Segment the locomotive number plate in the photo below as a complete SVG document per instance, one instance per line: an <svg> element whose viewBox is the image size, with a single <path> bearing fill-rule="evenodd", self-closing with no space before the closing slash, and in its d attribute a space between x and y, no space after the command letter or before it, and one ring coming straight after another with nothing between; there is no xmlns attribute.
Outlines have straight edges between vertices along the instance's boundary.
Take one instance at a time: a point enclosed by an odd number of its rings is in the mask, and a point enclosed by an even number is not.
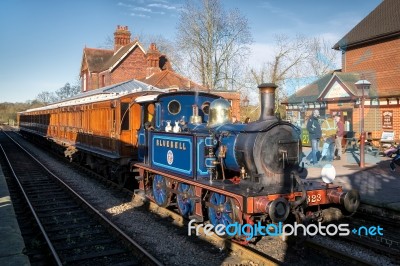
<svg viewBox="0 0 400 266"><path fill-rule="evenodd" d="M307 194L307 201L309 205L313 205L324 204L326 203L326 195L324 190L316 190L312 191L308 191Z"/></svg>
<svg viewBox="0 0 400 266"><path fill-rule="evenodd" d="M319 202L323 199L322 198L321 194L311 194L313 195L308 195L307 199L309 203L314 203Z"/></svg>

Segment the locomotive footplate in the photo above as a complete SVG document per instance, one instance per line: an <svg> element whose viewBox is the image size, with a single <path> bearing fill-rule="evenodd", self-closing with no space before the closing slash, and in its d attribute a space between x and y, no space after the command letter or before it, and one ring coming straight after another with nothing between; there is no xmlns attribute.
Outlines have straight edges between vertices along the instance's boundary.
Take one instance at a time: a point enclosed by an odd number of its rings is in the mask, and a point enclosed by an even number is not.
<svg viewBox="0 0 400 266"><path fill-rule="evenodd" d="M219 190L239 195L243 198L243 211L246 213L254 213L263 212L257 205L264 205L268 202L280 198L286 198L289 202L293 202L302 197L302 192L298 187L292 191L290 188L285 188L281 186L263 186L259 184L258 185L245 180L240 180L240 183L236 184L229 180L213 180L211 184L208 180L198 180L198 182L207 185L211 185ZM327 204L331 203L329 196L329 192L342 192L341 187L330 184L326 184L321 181L305 181L302 183L307 194L306 197L308 206Z"/></svg>
<svg viewBox="0 0 400 266"><path fill-rule="evenodd" d="M260 184L256 184L252 182L245 180L240 180L240 183L236 184L229 179L225 180L214 180L211 182L208 180L202 179L204 180L198 180L196 181L205 185L211 185L222 190L225 190L233 193L238 194L244 197L254 197L270 195L281 194L287 194L301 192L300 189L292 191L290 188L285 188L279 185L264 186ZM313 191L331 189L336 188L339 186L328 185L321 181L303 181L304 187L307 191Z"/></svg>
<svg viewBox="0 0 400 266"><path fill-rule="evenodd" d="M231 180L218 180L200 179L196 180L184 178L176 175L152 169L146 164L139 163L134 165L140 168L144 171L148 171L151 173L161 175L176 181L188 184L200 189L206 190L224 195L228 197L236 199L242 208L243 213L252 214L264 212L264 207L276 200L283 198L289 202L294 202L303 196L303 191L299 188L295 188L292 192L291 188L284 188L281 186L263 186L260 184L241 179ZM340 203L342 196L347 193L342 192L342 187L330 184L326 184L321 181L313 181L303 180L303 186L307 195L305 195L308 206L336 203Z"/></svg>

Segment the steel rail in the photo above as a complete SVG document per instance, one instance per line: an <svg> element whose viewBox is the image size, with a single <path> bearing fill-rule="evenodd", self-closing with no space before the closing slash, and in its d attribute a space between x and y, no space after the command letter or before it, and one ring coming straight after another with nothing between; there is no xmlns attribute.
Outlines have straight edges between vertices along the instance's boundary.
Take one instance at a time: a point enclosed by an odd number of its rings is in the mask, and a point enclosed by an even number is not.
<svg viewBox="0 0 400 266"><path fill-rule="evenodd" d="M136 248L152 262L156 265L163 265L162 263L146 250L139 244L120 229L112 222L99 211L83 198L78 194L67 184L56 175L43 164L15 140L5 132L3 130L3 133L19 147L27 154L47 172L56 180L61 184L71 193L84 204L88 208L94 213L104 222L109 226L131 245ZM47 236L46 234L46 240L50 241ZM1 146L4 154L6 153ZM44 230L44 229L41 225L41 229ZM30 203L30 207L33 208L31 204ZM25 193L25 197L28 197ZM54 247L52 246L52 247L54 251ZM14 171L13 172L15 175ZM63 264L58 264L61 265Z"/></svg>
<svg viewBox="0 0 400 266"><path fill-rule="evenodd" d="M201 233L198 237L219 247L228 249L240 255L241 259L245 260L250 261L256 265L265 265L272 266L279 265L282 263L277 260L265 254L261 254L235 242L229 239L223 238L215 234L209 235L209 236L204 233L203 227L195 223L196 229ZM187 221L179 214L171 210L159 206L155 203L140 195L136 194L134 200L139 200L146 201L148 205L147 206L152 212L162 217L168 217L172 219L176 224L180 226L184 226ZM249 265L253 265L250 262Z"/></svg>
<svg viewBox="0 0 400 266"><path fill-rule="evenodd" d="M18 184L19 187L35 219L45 239L48 246L57 265L63 265L55 249L46 232L41 222L26 193L18 177L15 172L13 167L10 161L1 144L0 143L0 147L9 167L14 178Z"/></svg>

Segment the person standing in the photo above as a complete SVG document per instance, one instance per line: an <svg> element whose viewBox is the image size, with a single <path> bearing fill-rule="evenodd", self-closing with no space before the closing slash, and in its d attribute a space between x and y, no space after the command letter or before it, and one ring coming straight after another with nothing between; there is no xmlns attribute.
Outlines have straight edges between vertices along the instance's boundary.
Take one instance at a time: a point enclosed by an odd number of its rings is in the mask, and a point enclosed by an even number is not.
<svg viewBox="0 0 400 266"><path fill-rule="evenodd" d="M315 164L318 162L317 157L317 153L319 150L319 141L322 135L321 127L319 123L318 116L319 118L319 110L315 110L314 109L313 114L310 118L307 123L307 128L311 142L312 146L311 157L310 163ZM309 158L309 156L306 157Z"/></svg>
<svg viewBox="0 0 400 266"><path fill-rule="evenodd" d="M342 151L342 142L344 134L344 125L342 121L341 120L339 115L337 115L335 116L335 120L337 127L336 137L335 141L337 153L336 160L340 160L341 159Z"/></svg>
<svg viewBox="0 0 400 266"><path fill-rule="evenodd" d="M232 122L233 124L240 123L240 120L239 122L236 116L237 115L233 115L232 118Z"/></svg>

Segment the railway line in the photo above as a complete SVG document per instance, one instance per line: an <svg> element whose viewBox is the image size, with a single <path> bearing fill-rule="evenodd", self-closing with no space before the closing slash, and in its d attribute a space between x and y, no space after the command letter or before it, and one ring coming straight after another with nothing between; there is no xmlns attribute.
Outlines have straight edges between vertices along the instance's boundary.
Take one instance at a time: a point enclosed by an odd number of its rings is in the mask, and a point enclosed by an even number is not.
<svg viewBox="0 0 400 266"><path fill-rule="evenodd" d="M231 264L236 264L238 263L252 265L276 265L283 262L266 254L267 250L250 247L244 247L233 242L232 242L215 236L205 240L222 249L228 249L239 257L239 260L230 260ZM319 253L324 254L321 256L326 256L328 262L330 258L335 257L335 259L340 259L346 263L364 265L373 264L358 256L354 256L354 254L336 249L332 246L323 245L314 241L308 241L303 245L309 248L315 250ZM161 208L158 205L151 202L147 202L147 208L158 215L163 218L167 218L172 221L176 225L184 226L187 222L178 214L172 209ZM128 198L132 198L134 193L125 189L122 192L128 196ZM102 178L102 182L111 184L111 181L105 178ZM119 191L121 191L118 184L110 185ZM135 196L135 200L144 200L139 197ZM100 179L101 177L96 173L92 174ZM204 234L200 238L205 239Z"/></svg>
<svg viewBox="0 0 400 266"><path fill-rule="evenodd" d="M91 265L95 264L104 265L118 264L129 265L162 265L157 259L117 227L47 168L43 165L32 155L17 143L11 140L4 132L0 132L0 146L2 162L7 162L6 166L18 185L21 193L42 235L51 256L43 259L58 265ZM31 257L41 257L33 251Z"/></svg>

